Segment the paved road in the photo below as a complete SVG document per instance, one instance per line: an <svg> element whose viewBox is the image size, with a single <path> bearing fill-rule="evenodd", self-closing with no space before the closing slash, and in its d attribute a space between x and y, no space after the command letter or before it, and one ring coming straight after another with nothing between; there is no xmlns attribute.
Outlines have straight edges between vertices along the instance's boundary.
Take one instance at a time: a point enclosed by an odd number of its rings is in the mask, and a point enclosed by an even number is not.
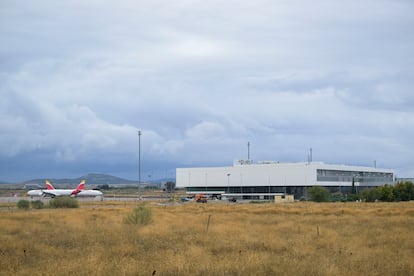
<svg viewBox="0 0 414 276"><path fill-rule="evenodd" d="M134 201L138 201L138 197L119 197L107 196L102 199L99 197L96 198L92 197L81 197L75 198L80 201L129 201L127 202ZM16 203L20 200L30 200L28 201L40 200L44 202L47 202L52 198L48 197L26 197L12 196L10 197L0 197L0 203ZM142 197L143 202L144 201L160 201L167 200L170 198L160 197Z"/></svg>

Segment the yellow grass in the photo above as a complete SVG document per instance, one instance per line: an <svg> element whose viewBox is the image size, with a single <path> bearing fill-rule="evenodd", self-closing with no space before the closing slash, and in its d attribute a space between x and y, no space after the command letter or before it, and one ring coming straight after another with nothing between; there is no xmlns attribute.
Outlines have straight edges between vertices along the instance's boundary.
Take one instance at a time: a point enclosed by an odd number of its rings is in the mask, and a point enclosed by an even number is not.
<svg viewBox="0 0 414 276"><path fill-rule="evenodd" d="M172 206L160 206L155 203L149 204L153 214L153 223L146 226L127 225L122 222L124 217L132 212L137 203L120 203L114 202L82 203L80 209L16 211L4 210L0 212L0 275L150 275L155 271L155 275L414 275L414 202L404 203L339 203L247 204L188 204Z"/></svg>

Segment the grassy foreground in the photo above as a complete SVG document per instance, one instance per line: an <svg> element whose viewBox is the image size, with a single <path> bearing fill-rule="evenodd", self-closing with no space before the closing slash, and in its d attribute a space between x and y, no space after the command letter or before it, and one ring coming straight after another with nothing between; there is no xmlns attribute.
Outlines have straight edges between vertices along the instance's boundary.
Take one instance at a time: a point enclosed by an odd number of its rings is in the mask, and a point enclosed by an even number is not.
<svg viewBox="0 0 414 276"><path fill-rule="evenodd" d="M123 223L124 216L132 212L137 203L118 203L102 202L92 206L82 203L79 209L63 210L49 209L25 211L9 210L0 211L0 275L123 275L162 275L414 275L414 202L402 203L336 203L248 204L198 204L194 203L172 206L159 206L154 203L146 205L152 209L153 223L145 226L129 225Z"/></svg>

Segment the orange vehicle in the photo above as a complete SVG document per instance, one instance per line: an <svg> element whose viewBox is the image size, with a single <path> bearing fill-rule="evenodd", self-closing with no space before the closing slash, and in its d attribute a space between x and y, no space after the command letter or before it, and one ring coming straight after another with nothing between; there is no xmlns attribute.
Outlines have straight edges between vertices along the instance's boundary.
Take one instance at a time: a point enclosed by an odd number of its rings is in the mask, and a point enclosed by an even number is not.
<svg viewBox="0 0 414 276"><path fill-rule="evenodd" d="M195 200L196 202L207 203L208 197L207 195L203 194L196 194L195 196Z"/></svg>

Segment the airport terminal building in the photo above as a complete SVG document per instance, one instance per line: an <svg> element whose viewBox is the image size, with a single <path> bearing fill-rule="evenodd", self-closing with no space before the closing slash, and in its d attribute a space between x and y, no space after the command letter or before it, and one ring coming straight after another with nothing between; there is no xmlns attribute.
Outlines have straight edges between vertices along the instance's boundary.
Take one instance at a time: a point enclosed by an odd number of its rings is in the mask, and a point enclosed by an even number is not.
<svg viewBox="0 0 414 276"><path fill-rule="evenodd" d="M394 173L392 170L367 167L325 164L320 162L296 163L283 163L268 161L253 163L249 161L241 160L236 160L232 166L224 167L182 168L176 168L176 184L177 188L185 188L188 194L204 193L219 197L223 196L241 199L266 200L273 200L276 195L294 195L295 199L299 199L308 196L307 189L314 186L322 186L333 192L351 193L352 187L352 182L358 191L367 188L380 186L394 183Z"/></svg>

